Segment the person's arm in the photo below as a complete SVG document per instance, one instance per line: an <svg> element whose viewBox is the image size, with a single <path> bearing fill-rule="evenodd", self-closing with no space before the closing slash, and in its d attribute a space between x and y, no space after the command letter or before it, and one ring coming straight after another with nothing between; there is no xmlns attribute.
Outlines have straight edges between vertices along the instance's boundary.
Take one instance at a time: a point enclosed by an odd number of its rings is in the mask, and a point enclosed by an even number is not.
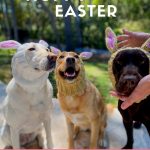
<svg viewBox="0 0 150 150"><path fill-rule="evenodd" d="M144 42L149 38L150 38L150 34L149 33L139 32L133 32L123 29L123 34L118 36L117 38L118 44L118 48L127 47L141 47Z"/></svg>
<svg viewBox="0 0 150 150"><path fill-rule="evenodd" d="M119 98L120 100L124 101L121 106L122 109L125 109L132 105L133 103L138 102L144 99L149 95L150 95L150 75L148 75L146 76L140 80L139 84L137 86L134 90L129 97L122 97L118 95L116 91L111 91L110 94L115 97Z"/></svg>

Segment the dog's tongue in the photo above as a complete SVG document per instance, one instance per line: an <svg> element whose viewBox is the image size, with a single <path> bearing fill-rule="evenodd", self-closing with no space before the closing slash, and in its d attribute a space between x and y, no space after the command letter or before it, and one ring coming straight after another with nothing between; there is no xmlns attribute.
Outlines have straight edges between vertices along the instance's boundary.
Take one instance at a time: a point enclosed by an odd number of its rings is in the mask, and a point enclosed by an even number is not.
<svg viewBox="0 0 150 150"><path fill-rule="evenodd" d="M75 76L75 72L71 73L65 72L65 76L70 77L74 77Z"/></svg>

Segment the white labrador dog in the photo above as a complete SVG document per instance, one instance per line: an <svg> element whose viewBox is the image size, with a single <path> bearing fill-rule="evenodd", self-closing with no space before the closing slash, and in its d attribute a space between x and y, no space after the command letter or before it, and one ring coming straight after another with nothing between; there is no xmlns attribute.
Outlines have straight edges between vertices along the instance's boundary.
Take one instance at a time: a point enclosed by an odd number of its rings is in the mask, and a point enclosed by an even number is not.
<svg viewBox="0 0 150 150"><path fill-rule="evenodd" d="M21 141L20 139L22 139L24 134L30 134L30 138L28 137L28 142L31 141L31 134L33 139L37 136L39 143L40 147L45 148L52 148L51 127L50 113L52 105L52 100L53 90L51 84L48 79L49 72L50 72L54 69L55 65L56 56L47 49L47 45L43 40L38 43L27 43L22 45L15 41L8 41L0 42L0 48L10 49L14 48L18 49L12 60L12 71L13 79L9 83L6 90L7 94L5 101L6 105L3 108L4 115L6 122L5 128L1 132L1 137L3 141L6 146L11 146L16 149L17 148L21 148L21 146L27 142L26 140ZM45 127L47 144L48 145L44 146L44 141L41 132Z"/></svg>

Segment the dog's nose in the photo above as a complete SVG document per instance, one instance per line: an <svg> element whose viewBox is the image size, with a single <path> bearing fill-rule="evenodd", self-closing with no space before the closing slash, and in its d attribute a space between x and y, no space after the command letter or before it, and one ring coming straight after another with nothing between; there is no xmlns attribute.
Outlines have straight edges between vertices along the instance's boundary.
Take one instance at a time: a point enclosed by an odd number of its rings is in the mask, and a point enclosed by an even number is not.
<svg viewBox="0 0 150 150"><path fill-rule="evenodd" d="M133 86L137 83L137 79L136 76L132 75L127 75L123 77L123 81L125 85L126 84L133 85Z"/></svg>
<svg viewBox="0 0 150 150"><path fill-rule="evenodd" d="M56 61L57 57L58 56L52 55L48 55L47 57L49 61Z"/></svg>
<svg viewBox="0 0 150 150"><path fill-rule="evenodd" d="M74 64L75 62L75 58L71 57L69 58L67 58L66 61L68 64Z"/></svg>

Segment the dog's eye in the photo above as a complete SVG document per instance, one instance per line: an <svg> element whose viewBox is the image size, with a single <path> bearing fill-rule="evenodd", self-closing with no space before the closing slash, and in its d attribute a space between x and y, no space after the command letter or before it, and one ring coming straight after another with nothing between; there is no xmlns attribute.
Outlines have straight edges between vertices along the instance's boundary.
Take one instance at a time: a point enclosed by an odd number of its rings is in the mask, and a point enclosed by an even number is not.
<svg viewBox="0 0 150 150"><path fill-rule="evenodd" d="M77 55L73 56L78 59L80 57Z"/></svg>
<svg viewBox="0 0 150 150"><path fill-rule="evenodd" d="M141 61L141 64L144 64L145 62L146 61Z"/></svg>
<svg viewBox="0 0 150 150"><path fill-rule="evenodd" d="M27 50L32 51L36 50L34 49L36 48L30 48Z"/></svg>
<svg viewBox="0 0 150 150"><path fill-rule="evenodd" d="M65 57L62 55L58 58L63 59Z"/></svg>
<svg viewBox="0 0 150 150"><path fill-rule="evenodd" d="M49 53L50 49L49 48L46 49Z"/></svg>
<svg viewBox="0 0 150 150"><path fill-rule="evenodd" d="M118 61L115 62L119 65L122 65L122 62Z"/></svg>

